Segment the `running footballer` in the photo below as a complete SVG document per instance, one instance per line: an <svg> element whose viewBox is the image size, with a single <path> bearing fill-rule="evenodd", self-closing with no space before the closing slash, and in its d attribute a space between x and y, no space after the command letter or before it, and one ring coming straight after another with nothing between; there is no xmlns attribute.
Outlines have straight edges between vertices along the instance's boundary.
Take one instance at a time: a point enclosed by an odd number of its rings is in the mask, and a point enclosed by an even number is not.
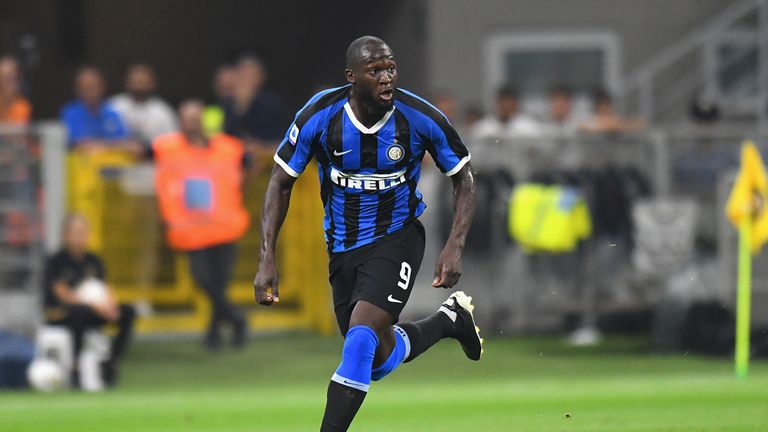
<svg viewBox="0 0 768 432"><path fill-rule="evenodd" d="M325 209L324 227L330 259L329 268L335 312L340 330L345 339L340 363L330 381L321 432L346 431L368 392L371 380L380 380L404 362L411 361L444 337L457 339L469 359L478 361L482 354L482 340L474 321L471 298L460 291L452 293L433 315L413 323L398 323L398 318L409 297L424 254L425 231L418 219L426 207L417 186L423 157L428 151L437 167L453 181L454 218L450 235L436 263L433 287L452 288L461 275L461 255L474 211L474 185L468 150L444 115L420 97L397 87L397 68L392 50L380 39L366 35L350 43L346 55L346 85L318 93L298 112L274 158L276 162L266 194L262 222L263 237L258 271L254 281L256 302L268 306L279 302L278 276L274 259L278 233L287 213L293 183L313 157L319 165L322 201Z"/></svg>

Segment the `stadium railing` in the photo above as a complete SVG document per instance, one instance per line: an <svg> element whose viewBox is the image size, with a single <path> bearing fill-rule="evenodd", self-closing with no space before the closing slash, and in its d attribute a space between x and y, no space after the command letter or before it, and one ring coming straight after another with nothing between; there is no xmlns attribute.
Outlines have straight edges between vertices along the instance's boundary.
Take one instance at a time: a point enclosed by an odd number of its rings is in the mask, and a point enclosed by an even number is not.
<svg viewBox="0 0 768 432"><path fill-rule="evenodd" d="M595 135L551 135L527 138L512 138L469 143L473 156L473 165L480 174L506 171L512 174L518 184L529 179L536 173L564 170L599 169L609 167L637 169L652 185L651 200L665 199L675 203L687 198L698 207L693 268L719 265L721 278L716 284L714 295L726 305L732 304L735 297L735 231L724 222L723 207L728 188L725 184L738 167L740 144L745 139L755 139L763 150L767 150L768 136L743 129L678 127L627 134ZM489 219L494 237L487 245L491 252L473 255L469 240L466 266L474 270L463 275L463 284L484 296L486 325L513 331L546 330L560 329L567 318L580 317L583 321L594 322L600 314L631 312L656 307L663 298L672 274L655 281L639 277L632 260L632 238L626 246L609 239L589 239L577 253L543 259L526 255L507 238L505 228L506 202L501 202L491 210L495 214ZM756 309L768 291L757 287L768 280L767 266L759 264L766 258L758 257L755 265Z"/></svg>
<svg viewBox="0 0 768 432"><path fill-rule="evenodd" d="M117 159L83 161L67 154L62 129L55 123L35 127L43 149L42 168L46 250L53 251L60 237L59 222L68 209L90 213L95 229L94 245L105 258L112 283L123 300L146 305L149 313L139 321L141 333L201 331L204 327L209 305L190 280L185 257L169 250L164 241L151 179L151 165L125 163ZM737 168L740 143L747 138L754 139L763 150L767 150L768 136L740 128L730 129L665 128L624 135L596 136L582 135L523 138L468 144L473 153L473 164L480 175L507 169L519 183L538 171L608 167L633 167L651 182L654 197L693 197L699 208L696 236L697 256L716 261L721 279L717 283L718 297L728 306L735 297L735 232L724 220L722 211L730 179ZM594 288L604 275L579 273L579 259L549 262L549 270L520 252L506 236L506 197L502 199L491 218L492 240L474 251L469 242L461 285L483 297L483 324L513 331L545 329L560 325L567 316L636 310L656 306L664 286L632 283L632 265L628 252L606 248L612 266L622 269L608 287ZM242 240L230 295L235 302L248 308L253 329L307 329L329 333L333 330L322 230L322 207L317 197L317 173L309 172L298 181L280 244L281 306L277 311L253 307L251 282L257 261L258 215L266 179L263 175L248 184L244 195L253 219L252 227ZM431 207L428 236L438 248L446 233L441 220L450 214L450 206L443 208L450 182L436 180L440 186L424 198ZM755 309L768 308L768 274L761 255L755 265ZM406 314L433 309L433 300L421 302L416 295ZM85 204L76 205L76 193L67 191L83 179L91 179L79 188ZM421 273L428 276L432 263L424 262ZM83 163L67 177L65 167Z"/></svg>
<svg viewBox="0 0 768 432"><path fill-rule="evenodd" d="M39 289L43 257L41 225L40 163L39 154L41 143L46 137L39 128L0 126L0 329L8 329L31 334L40 317L39 306Z"/></svg>

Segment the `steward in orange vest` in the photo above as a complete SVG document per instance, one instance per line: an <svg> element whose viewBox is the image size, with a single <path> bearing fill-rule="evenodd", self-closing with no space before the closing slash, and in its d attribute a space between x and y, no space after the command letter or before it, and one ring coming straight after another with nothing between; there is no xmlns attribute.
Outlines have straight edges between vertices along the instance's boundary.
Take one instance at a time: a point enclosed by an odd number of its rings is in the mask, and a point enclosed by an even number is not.
<svg viewBox="0 0 768 432"><path fill-rule="evenodd" d="M168 241L173 248L187 252L192 276L196 284L205 291L212 304L211 319L203 344L210 350L218 350L221 345L220 326L227 323L232 329L232 343L237 347L242 347L246 341L247 324L244 314L228 300L226 293L236 259L236 241L248 230L249 216L243 205L242 192L244 149L242 143L234 137L219 134L207 139L201 125L204 106L201 101L191 100L182 103L179 110L181 132L162 135L155 140L152 148L156 165L156 186L161 212L167 226L166 231Z"/></svg>
<svg viewBox="0 0 768 432"><path fill-rule="evenodd" d="M167 226L167 240L173 248L187 251L238 240L248 230L249 216L243 206L241 193L243 146L240 141L230 136L218 133L209 139L207 147L193 146L184 134L179 132L159 136L152 145L156 165L156 185L161 211Z"/></svg>

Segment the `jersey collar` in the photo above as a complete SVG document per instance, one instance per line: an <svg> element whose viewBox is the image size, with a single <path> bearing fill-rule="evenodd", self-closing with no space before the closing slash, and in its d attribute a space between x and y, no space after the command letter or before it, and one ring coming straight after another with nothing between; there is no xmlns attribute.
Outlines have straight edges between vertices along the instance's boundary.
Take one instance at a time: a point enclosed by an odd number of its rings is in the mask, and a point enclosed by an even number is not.
<svg viewBox="0 0 768 432"><path fill-rule="evenodd" d="M347 101L344 106L344 108L349 118L352 123L361 133L366 134L374 134L386 124L389 119L392 115L395 109L395 105L393 104L392 108L384 114L384 116L375 124L369 128L365 127L356 117L353 111L349 102Z"/></svg>

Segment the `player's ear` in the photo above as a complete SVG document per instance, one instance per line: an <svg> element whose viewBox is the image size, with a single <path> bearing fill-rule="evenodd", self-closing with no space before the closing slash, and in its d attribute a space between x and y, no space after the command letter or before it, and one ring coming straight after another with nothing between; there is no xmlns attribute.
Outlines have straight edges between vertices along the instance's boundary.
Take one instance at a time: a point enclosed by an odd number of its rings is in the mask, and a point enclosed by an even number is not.
<svg viewBox="0 0 768 432"><path fill-rule="evenodd" d="M352 70L348 68L346 69L345 70L345 76L348 83L354 84L355 80L354 74Z"/></svg>

